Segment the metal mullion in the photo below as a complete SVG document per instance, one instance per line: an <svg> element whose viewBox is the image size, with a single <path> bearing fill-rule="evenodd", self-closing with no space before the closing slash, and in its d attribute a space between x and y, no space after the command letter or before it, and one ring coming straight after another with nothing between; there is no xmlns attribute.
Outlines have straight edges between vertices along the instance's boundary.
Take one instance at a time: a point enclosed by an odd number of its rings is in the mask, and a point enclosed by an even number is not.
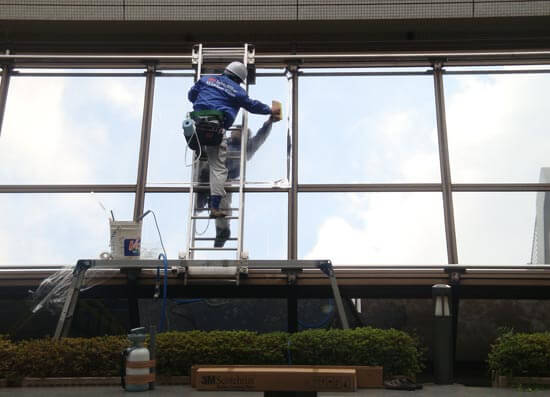
<svg viewBox="0 0 550 397"><path fill-rule="evenodd" d="M298 162L298 133L299 129L298 120L298 104L299 96L298 85L299 73L297 65L290 68L292 84L292 96L291 100L292 106L292 118L291 155L291 187L288 196L288 246L287 259L297 259L298 229L297 221L298 213Z"/></svg>
<svg viewBox="0 0 550 397"><path fill-rule="evenodd" d="M305 72L301 72L300 75L302 77L337 77L341 76L350 77L375 76L422 76L431 75L434 73L430 70L422 72L408 72L404 71L400 72L318 72L320 73L315 72L311 73Z"/></svg>
<svg viewBox="0 0 550 397"><path fill-rule="evenodd" d="M341 192L441 192L442 190L441 184L431 183L420 183L416 184L412 183L397 183L393 184L298 184L298 193L318 193Z"/></svg>
<svg viewBox="0 0 550 397"><path fill-rule="evenodd" d="M441 184L443 197L444 217L448 260L449 264L458 264L458 259L456 237L456 232L454 220L454 213L452 195L452 188L450 166L448 146L446 118L445 109L444 92L442 72L442 64L434 64L434 84L437 126L439 153L441 176Z"/></svg>
<svg viewBox="0 0 550 397"><path fill-rule="evenodd" d="M452 191L457 192L535 192L550 191L550 184L538 183L502 183L498 184L492 183L486 184L482 183L476 184L452 184Z"/></svg>
<svg viewBox="0 0 550 397"><path fill-rule="evenodd" d="M475 70L453 71L444 71L443 74L446 75L495 75L518 74L546 74L550 73L550 69L521 69L519 70L489 70L479 71Z"/></svg>
<svg viewBox="0 0 550 397"><path fill-rule="evenodd" d="M137 222L139 217L143 214L144 209L145 191L147 176L151 130L154 93L155 79L155 66L147 66L147 72L144 103L141 134L141 138L138 167L138 173L136 185L136 192L134 206L134 222Z"/></svg>
<svg viewBox="0 0 550 397"><path fill-rule="evenodd" d="M136 192L136 185L111 184L95 185L89 184L91 185L0 185L0 194L3 193L88 193L92 192L99 193L132 193Z"/></svg>
<svg viewBox="0 0 550 397"><path fill-rule="evenodd" d="M88 72L79 73L77 72L25 72L16 71L12 72L12 77L146 77L146 72L138 73L115 73L117 72L110 73Z"/></svg>
<svg viewBox="0 0 550 397"><path fill-rule="evenodd" d="M3 122L5 111L9 86L11 73L11 67L8 65L3 65L2 72L2 76L0 84L0 137L1 135Z"/></svg>
<svg viewBox="0 0 550 397"><path fill-rule="evenodd" d="M155 73L157 77L188 77L193 78L197 75L196 74L195 72L179 72L169 73L158 71Z"/></svg>
<svg viewBox="0 0 550 397"><path fill-rule="evenodd" d="M297 193L372 192L442 192L442 186L438 183L393 183L388 184L297 184ZM88 193L92 191L98 193L135 193L137 188L135 184L76 184L74 185L0 185L0 193ZM456 192L531 192L550 191L550 184L531 183L471 184L451 184L451 191ZM188 193L190 190L188 186L145 186L145 193ZM292 187L250 186L244 189L246 193L284 193L288 194L292 192ZM227 192L238 192L238 187L226 187Z"/></svg>
<svg viewBox="0 0 550 397"><path fill-rule="evenodd" d="M190 193L190 186L147 186L145 189L146 193ZM288 193L291 189L288 187L281 188L277 187L246 187L245 185L244 190L245 193ZM226 192L239 193L239 186L232 186L230 187L226 186L225 188ZM1 190L1 184L0 187Z"/></svg>
<svg viewBox="0 0 550 397"><path fill-rule="evenodd" d="M378 65L382 67L397 66L431 66L435 61L439 60L449 66L503 65L540 64L550 64L550 51L542 50L540 51L498 51L474 52L470 51L438 52L404 52L340 53L266 54L255 54L256 66L267 68L285 67L292 62L302 62L302 66L310 66L327 67L331 65L338 67L352 67L352 65L363 66L367 65L371 66ZM127 55L101 55L31 54L18 54L16 55L0 55L0 63L10 63L18 67L51 67L84 68L140 68L152 62L157 63L157 70L188 69L190 55L147 55L143 54Z"/></svg>

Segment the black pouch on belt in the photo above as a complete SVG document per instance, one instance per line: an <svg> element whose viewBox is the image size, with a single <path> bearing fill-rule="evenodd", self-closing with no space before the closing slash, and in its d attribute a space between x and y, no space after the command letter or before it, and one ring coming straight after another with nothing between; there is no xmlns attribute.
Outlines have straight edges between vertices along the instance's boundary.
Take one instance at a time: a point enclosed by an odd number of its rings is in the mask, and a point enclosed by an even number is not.
<svg viewBox="0 0 550 397"><path fill-rule="evenodd" d="M200 145L211 146L219 145L222 141L224 136L224 131L222 121L217 117L209 116L198 117L194 116L196 134L189 136L185 136L189 147L193 150L198 151Z"/></svg>

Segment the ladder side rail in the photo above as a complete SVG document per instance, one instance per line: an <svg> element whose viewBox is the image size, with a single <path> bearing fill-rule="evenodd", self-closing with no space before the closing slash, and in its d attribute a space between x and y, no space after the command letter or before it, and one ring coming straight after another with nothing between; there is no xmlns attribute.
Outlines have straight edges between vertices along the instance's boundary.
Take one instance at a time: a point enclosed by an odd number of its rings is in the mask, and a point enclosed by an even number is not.
<svg viewBox="0 0 550 397"><path fill-rule="evenodd" d="M196 209L196 194L194 190L195 182L198 182L199 170L196 163L201 160L195 158L196 155L193 150L192 158L193 158L191 169L191 177L189 193L188 223L188 235L185 259L189 260L194 258L194 252L191 248L195 246L196 222L195 216L197 216ZM203 54L202 44L198 44L198 56L196 72L194 81L195 83L200 80L202 74Z"/></svg>
<svg viewBox="0 0 550 397"><path fill-rule="evenodd" d="M247 147L248 139L248 112L243 108L242 122L241 141L240 175L239 182L239 203L237 249L237 260L242 259L243 253L244 227L244 218L245 196L244 191L246 176ZM249 53L248 48L248 44L244 44L244 48L243 63L246 69L248 65L248 59ZM248 78L245 82L245 89L248 95L249 89Z"/></svg>

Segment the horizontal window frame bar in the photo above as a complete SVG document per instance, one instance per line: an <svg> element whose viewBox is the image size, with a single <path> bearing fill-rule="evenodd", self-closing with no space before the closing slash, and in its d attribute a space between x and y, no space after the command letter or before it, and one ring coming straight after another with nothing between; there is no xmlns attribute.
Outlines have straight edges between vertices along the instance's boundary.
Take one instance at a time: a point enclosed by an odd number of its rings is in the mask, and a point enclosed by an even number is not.
<svg viewBox="0 0 550 397"><path fill-rule="evenodd" d="M438 64L445 66L488 66L538 64L550 64L550 51L546 50L528 51L484 51L470 52L464 51L442 52L405 52L339 53L267 54L255 54L255 66L267 68L279 68L294 64L300 67L346 67L369 66L391 67L396 66L431 66ZM191 68L192 55L162 55L146 54L124 55L100 54L0 54L0 64L5 64L20 68L62 67L67 68L140 68L153 65L158 70L182 69L187 70ZM227 62L221 59L210 62L205 60L205 65L212 67L223 67Z"/></svg>
<svg viewBox="0 0 550 397"><path fill-rule="evenodd" d="M442 192L443 188L440 183L358 183L356 184L299 184L297 188L298 193L329 193L340 192L344 193L377 192ZM136 193L136 184L74 184L44 185L34 184L32 185L0 185L0 194L29 193ZM489 184L481 183L461 184L451 184L451 191L456 192L537 192L550 191L550 183L493 183ZM188 193L190 189L188 185L182 186L146 186L145 193ZM250 186L245 186L245 192L254 193L287 193L291 191L291 187L261 186ZM226 187L226 191L238 192L238 186Z"/></svg>

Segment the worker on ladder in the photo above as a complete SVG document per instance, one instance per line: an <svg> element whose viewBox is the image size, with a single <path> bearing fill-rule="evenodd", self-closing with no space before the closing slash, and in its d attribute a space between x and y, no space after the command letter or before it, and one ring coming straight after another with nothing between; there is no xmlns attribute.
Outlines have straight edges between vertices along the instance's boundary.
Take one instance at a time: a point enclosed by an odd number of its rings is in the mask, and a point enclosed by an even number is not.
<svg viewBox="0 0 550 397"><path fill-rule="evenodd" d="M248 130L248 135L246 153L246 160L249 161L263 144L271 132L273 123L280 121L279 117L271 115L264 123L260 129L252 137L250 128ZM228 219L221 217L216 219L216 234L214 243L214 247L223 247L225 243L230 237L230 223ZM240 153L241 147L242 126L236 126L231 131L231 136L227 139L223 139L228 149L229 153ZM226 164L228 171L228 180L233 180L240 177L240 163L239 158L228 158ZM199 183L209 183L209 168L207 162L201 162L198 174ZM208 194L207 192L199 192L197 199L197 207L202 208L206 206ZM220 203L222 208L231 208L232 197L231 193L227 193ZM229 216L231 215L230 210L224 212Z"/></svg>
<svg viewBox="0 0 550 397"><path fill-rule="evenodd" d="M198 151L204 146L207 155L209 167L210 199L210 218L226 217L226 213L220 208L221 199L226 195L224 186L228 176L228 170L226 164L227 146L223 139L225 131L231 127L241 107L252 113L259 114L273 114L271 107L259 101L250 99L247 93L240 84L244 83L247 77L247 69L243 63L234 61L230 63L221 75L207 75L198 80L188 93L188 98L193 104L193 111L190 115L196 125L196 134L188 143L191 149Z"/></svg>

